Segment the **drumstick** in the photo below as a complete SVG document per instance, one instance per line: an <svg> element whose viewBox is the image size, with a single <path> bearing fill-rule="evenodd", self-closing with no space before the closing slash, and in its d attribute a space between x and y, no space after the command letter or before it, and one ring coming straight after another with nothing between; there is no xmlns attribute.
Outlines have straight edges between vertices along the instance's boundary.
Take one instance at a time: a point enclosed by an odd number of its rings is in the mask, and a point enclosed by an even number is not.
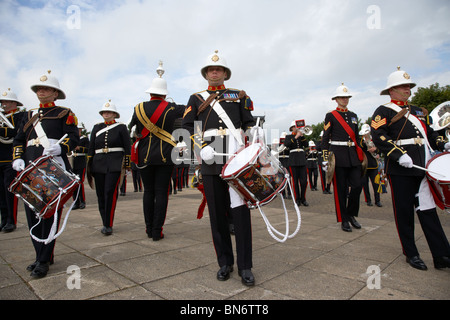
<svg viewBox="0 0 450 320"><path fill-rule="evenodd" d="M65 138L67 138L68 134L67 133L55 144L59 144L62 143Z"/></svg>
<svg viewBox="0 0 450 320"><path fill-rule="evenodd" d="M254 144L256 140L256 135L257 137L256 131L253 137L252 144ZM260 117L258 117L257 120L255 127L259 127Z"/></svg>
<svg viewBox="0 0 450 320"><path fill-rule="evenodd" d="M430 170L417 165L413 165L415 164L411 165L415 168L426 171L430 173L444 177L446 176L440 173L435 172Z"/></svg>

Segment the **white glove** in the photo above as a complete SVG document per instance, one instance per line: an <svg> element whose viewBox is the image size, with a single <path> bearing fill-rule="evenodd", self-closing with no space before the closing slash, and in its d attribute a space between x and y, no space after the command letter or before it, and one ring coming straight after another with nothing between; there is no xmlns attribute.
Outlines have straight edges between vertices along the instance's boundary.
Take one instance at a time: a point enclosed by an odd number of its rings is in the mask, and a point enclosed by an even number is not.
<svg viewBox="0 0 450 320"><path fill-rule="evenodd" d="M25 163L23 159L17 159L12 162L12 167L14 170L19 172L25 169Z"/></svg>
<svg viewBox="0 0 450 320"><path fill-rule="evenodd" d="M413 166L413 162L411 158L408 154L403 154L399 159L398 161L400 165L406 168L412 168Z"/></svg>
<svg viewBox="0 0 450 320"><path fill-rule="evenodd" d="M200 157L201 155L202 160L208 161L213 159L214 157L214 153L215 153L214 149L210 146L209 145L204 147L203 147L200 152Z"/></svg>
<svg viewBox="0 0 450 320"><path fill-rule="evenodd" d="M445 151L450 151L450 142L448 142L444 145Z"/></svg>
<svg viewBox="0 0 450 320"><path fill-rule="evenodd" d="M59 156L61 153L61 146L58 144L53 144L48 147L50 148L45 148L43 152L43 154L46 154L55 156Z"/></svg>
<svg viewBox="0 0 450 320"><path fill-rule="evenodd" d="M322 168L324 172L325 170L325 173L328 169L328 161L323 161L322 164Z"/></svg>

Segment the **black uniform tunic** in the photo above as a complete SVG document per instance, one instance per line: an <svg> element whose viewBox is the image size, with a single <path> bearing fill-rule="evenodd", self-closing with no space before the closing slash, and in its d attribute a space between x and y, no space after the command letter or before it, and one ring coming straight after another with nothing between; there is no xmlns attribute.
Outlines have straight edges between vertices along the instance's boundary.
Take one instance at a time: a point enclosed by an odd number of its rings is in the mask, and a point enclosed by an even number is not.
<svg viewBox="0 0 450 320"><path fill-rule="evenodd" d="M414 238L414 213L419 204L417 196L420 185L425 175L425 171L414 168L406 168L398 164L398 159L404 154L409 154L414 164L422 167L426 167L425 156L425 147L423 143L413 143L399 146L395 142L399 140L418 138L424 138L417 127L403 116L396 121L397 111L390 109L387 104L378 107L372 116L371 131L373 141L380 151L385 154L385 170L388 176L392 196L395 219L404 255L410 258L419 255ZM426 210L418 210L418 217L433 257L450 256L450 246L441 224L435 208ZM443 150L445 142L428 124L428 117L421 108L393 100L391 103L411 112L410 117L416 117L420 120L420 124L423 128L432 149Z"/></svg>
<svg viewBox="0 0 450 320"><path fill-rule="evenodd" d="M289 150L289 158L288 163L291 176L292 185L294 186L294 194L295 200L298 205L301 203L305 203L306 199L307 178L306 157L305 152L305 148L308 147L308 142L304 136L301 136L295 139L295 134L293 135L287 135L285 138L284 144Z"/></svg>
<svg viewBox="0 0 450 320"><path fill-rule="evenodd" d="M359 200L361 189L361 163L358 157L356 147L353 142L348 133L336 118L332 112L328 112L325 117L324 126L324 131L322 139L322 149L324 161L328 161L328 152L331 151L335 154L335 170L333 178L333 185L335 196L336 217L338 222L348 222L351 216L358 216L359 208ZM356 142L360 141L359 140L358 119L356 114L348 110L339 107L335 109L341 116L355 134ZM348 143L345 145L338 145L330 144L330 141L341 143ZM350 194L347 193L350 186Z"/></svg>
<svg viewBox="0 0 450 320"><path fill-rule="evenodd" d="M39 109L30 110L23 118L13 143L13 161L20 158L24 160L26 166L31 160L32 162L43 155L44 147L36 141L37 135L33 125L36 119L39 121L48 139L60 140L66 134L68 135L61 144L61 157L64 162L67 171L71 169L66 155L79 143L79 137L76 117L69 108L57 106L53 102L44 105L40 105ZM55 244L55 239L46 245L31 238L36 252L36 261L44 263L53 262L53 252ZM47 219L43 219L33 230L34 235L41 239L47 239L55 216L53 216ZM31 228L37 224L38 220L35 213L26 205L25 209L29 227ZM37 143L27 146L29 141L34 141ZM62 208L58 215L58 221L61 218Z"/></svg>
<svg viewBox="0 0 450 320"><path fill-rule="evenodd" d="M230 199L228 185L219 175L226 161L225 157L215 156L214 162L209 164L202 160L201 171L203 178L204 187L210 218L213 240L216 251L219 267L234 265L234 259L227 215L231 212L235 228L235 235L237 251L237 264L239 269L251 269L252 263L251 227L250 211L245 205L230 209ZM183 127L190 132L194 147L199 151L203 146L210 145L221 149L216 151L221 153L226 152L226 142L228 137L219 135L203 140L201 134L210 129L223 129L227 128L226 124L222 121L214 110L208 104L203 111L199 112L199 108L205 100L198 94L192 94L189 99L183 121ZM251 113L253 106L251 99L241 91L220 86L221 87L209 87L206 93L216 95L217 104L222 99L221 105L236 129L246 130L256 124Z"/></svg>
<svg viewBox="0 0 450 320"><path fill-rule="evenodd" d="M144 186L143 205L144 217L146 228L146 233L155 240L159 240L162 236L163 227L166 216L168 203L170 179L174 168L173 157L177 155L172 153L174 145L150 132L145 128L143 123L139 119L135 111L130 124L131 129L136 124L136 133L139 140L132 146L137 149L137 163ZM158 111L154 125L170 134L173 132L175 121L183 116L185 110L185 106L165 102L161 97L152 97L151 100L143 103L143 109L147 118L151 119L159 107L165 109Z"/></svg>
<svg viewBox="0 0 450 320"><path fill-rule="evenodd" d="M112 227L113 223L122 169L129 168L130 166L131 142L127 127L125 124L112 121L108 123L104 122L96 124L92 129L88 153L88 164L95 179L95 185L99 209L104 227ZM99 133L100 130L105 129L110 126L113 128ZM122 148L115 152L114 148Z"/></svg>
<svg viewBox="0 0 450 320"><path fill-rule="evenodd" d="M7 190L9 186L16 176L16 171L12 169L13 141L16 135L23 116L25 116L26 112L19 112L17 110L5 114L6 117L14 127L14 130L6 126L0 128L0 204L1 216L0 231L6 224L17 225L17 208L18 198L12 193Z"/></svg>

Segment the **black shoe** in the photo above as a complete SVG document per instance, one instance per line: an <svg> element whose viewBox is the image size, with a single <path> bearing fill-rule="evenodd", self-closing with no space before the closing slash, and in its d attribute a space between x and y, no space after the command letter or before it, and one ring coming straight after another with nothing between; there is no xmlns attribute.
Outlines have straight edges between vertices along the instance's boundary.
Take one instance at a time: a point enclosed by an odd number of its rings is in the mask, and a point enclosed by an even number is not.
<svg viewBox="0 0 450 320"><path fill-rule="evenodd" d="M106 227L106 226L102 228L101 233L105 235L111 235L112 233L112 227Z"/></svg>
<svg viewBox="0 0 450 320"><path fill-rule="evenodd" d="M350 218L350 222L353 227L357 229L361 229L361 226L357 221L354 216L351 216Z"/></svg>
<svg viewBox="0 0 450 320"><path fill-rule="evenodd" d="M300 202L303 204L301 205L305 206L309 206L309 203L305 200L304 200Z"/></svg>
<svg viewBox="0 0 450 320"><path fill-rule="evenodd" d="M379 202L375 202L375 205L379 207L383 207L382 206L381 202L377 201Z"/></svg>
<svg viewBox="0 0 450 320"><path fill-rule="evenodd" d="M32 272L38 263L38 261L36 261L31 264L27 266L26 270L31 272L31 270Z"/></svg>
<svg viewBox="0 0 450 320"><path fill-rule="evenodd" d="M160 236L158 236L152 237L153 241L158 241L164 238L164 234L161 233Z"/></svg>
<svg viewBox="0 0 450 320"><path fill-rule="evenodd" d="M247 286L252 286L255 284L255 280L253 275L250 269L245 269L243 270L238 270L238 273L241 278L242 283Z"/></svg>
<svg viewBox="0 0 450 320"><path fill-rule="evenodd" d="M79 203L75 203L72 208L72 210L76 210L79 209L80 205L79 207Z"/></svg>
<svg viewBox="0 0 450 320"><path fill-rule="evenodd" d="M46 276L48 272L50 263L48 262L37 262L37 263L30 275L34 278L42 278Z"/></svg>
<svg viewBox="0 0 450 320"><path fill-rule="evenodd" d="M406 257L406 262L407 262L414 268L421 270L427 270L427 266L425 264L419 256L415 256L410 258Z"/></svg>
<svg viewBox="0 0 450 320"><path fill-rule="evenodd" d="M86 205L84 202L81 202L79 206L79 209L85 209Z"/></svg>
<svg viewBox="0 0 450 320"><path fill-rule="evenodd" d="M342 230L346 232L352 232L352 228L351 228L349 223L347 222L342 222L341 227Z"/></svg>
<svg viewBox="0 0 450 320"><path fill-rule="evenodd" d="M372 202L371 201L367 201L367 206L373 206Z"/></svg>
<svg viewBox="0 0 450 320"><path fill-rule="evenodd" d="M3 227L2 231L6 233L14 231L16 229L16 225L8 223Z"/></svg>
<svg viewBox="0 0 450 320"><path fill-rule="evenodd" d="M1 223L0 226L0 231L2 231L6 224L7 223Z"/></svg>
<svg viewBox="0 0 450 320"><path fill-rule="evenodd" d="M437 269L450 268L450 257L446 256L441 257L433 258L434 266Z"/></svg>
<svg viewBox="0 0 450 320"><path fill-rule="evenodd" d="M233 266L232 266L224 265L226 266L222 266L217 273L217 279L220 281L225 281L229 279L230 278L230 274L233 270Z"/></svg>

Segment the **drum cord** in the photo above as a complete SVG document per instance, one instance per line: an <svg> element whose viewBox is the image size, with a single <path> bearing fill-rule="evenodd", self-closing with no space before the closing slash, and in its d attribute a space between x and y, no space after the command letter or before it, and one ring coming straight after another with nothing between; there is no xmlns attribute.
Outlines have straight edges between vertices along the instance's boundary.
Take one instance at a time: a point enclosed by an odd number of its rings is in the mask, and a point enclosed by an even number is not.
<svg viewBox="0 0 450 320"><path fill-rule="evenodd" d="M267 229L272 238L279 242L284 242L288 239L292 238L299 232L301 225L301 218L300 211L294 199L294 205L297 215L297 225L296 229L293 233L289 235L289 220L288 213L283 196L281 195L282 200L285 213L286 230L285 234L282 233L275 229L270 223L268 219L262 210L259 204L259 200L256 204L265 223L266 223ZM290 176L287 174L286 176L288 185L291 191L291 194L294 194L290 182ZM279 237L274 234L275 232Z"/></svg>
<svg viewBox="0 0 450 320"><path fill-rule="evenodd" d="M58 213L59 209L55 210L54 219L51 229L47 238L48 239L41 239L35 236L32 232L35 227L40 223L42 219L42 215L39 216L39 219L37 223L31 228L29 232L31 237L36 241L41 243L48 244L55 239L60 236L65 229L68 219L70 213L72 209L78 198L81 187L79 187L77 191L77 195L76 198L72 203L64 219L63 224L61 229L57 234L58 222ZM58 196L58 201L56 205L56 208L58 208L62 195L64 192L62 188L60 188L60 192Z"/></svg>

